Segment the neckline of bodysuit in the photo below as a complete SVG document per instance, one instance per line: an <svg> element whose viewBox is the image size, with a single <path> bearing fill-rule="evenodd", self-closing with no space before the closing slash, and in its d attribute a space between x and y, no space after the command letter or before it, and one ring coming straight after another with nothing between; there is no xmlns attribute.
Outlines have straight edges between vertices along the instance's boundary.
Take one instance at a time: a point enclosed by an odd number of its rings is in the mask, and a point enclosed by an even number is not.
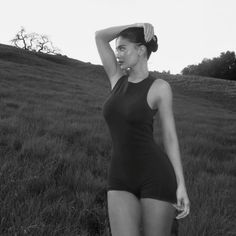
<svg viewBox="0 0 236 236"><path fill-rule="evenodd" d="M135 83L130 81L128 81L128 75L127 78L127 82L130 84L134 84L135 85L139 84L148 79L149 75L147 77L140 81Z"/></svg>

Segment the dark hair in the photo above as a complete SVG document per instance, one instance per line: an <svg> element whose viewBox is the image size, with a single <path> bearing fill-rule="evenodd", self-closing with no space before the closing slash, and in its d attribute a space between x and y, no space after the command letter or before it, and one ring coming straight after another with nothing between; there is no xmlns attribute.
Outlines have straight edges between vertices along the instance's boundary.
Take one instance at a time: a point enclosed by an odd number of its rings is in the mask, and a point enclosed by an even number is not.
<svg viewBox="0 0 236 236"><path fill-rule="evenodd" d="M155 34L153 38L148 42L145 41L144 35L144 31L143 27L129 27L119 33L117 37L121 36L122 37L127 39L131 42L136 43L138 43L142 45L145 45L147 49L147 58L148 60L152 52L156 52L158 48L158 40Z"/></svg>

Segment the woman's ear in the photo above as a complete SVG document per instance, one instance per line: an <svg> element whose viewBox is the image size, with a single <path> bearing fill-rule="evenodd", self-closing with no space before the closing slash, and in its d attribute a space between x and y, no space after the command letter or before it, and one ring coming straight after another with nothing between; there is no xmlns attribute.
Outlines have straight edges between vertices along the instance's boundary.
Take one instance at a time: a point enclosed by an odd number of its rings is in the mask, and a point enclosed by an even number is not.
<svg viewBox="0 0 236 236"><path fill-rule="evenodd" d="M144 55L146 52L146 47L144 45L140 45L139 47L139 51L138 52L140 56Z"/></svg>

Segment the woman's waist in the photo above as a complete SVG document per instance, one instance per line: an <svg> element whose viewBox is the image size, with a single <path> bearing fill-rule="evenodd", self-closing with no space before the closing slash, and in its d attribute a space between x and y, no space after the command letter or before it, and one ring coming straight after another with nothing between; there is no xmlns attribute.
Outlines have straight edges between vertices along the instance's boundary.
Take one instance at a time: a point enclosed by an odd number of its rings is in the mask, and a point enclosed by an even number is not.
<svg viewBox="0 0 236 236"><path fill-rule="evenodd" d="M148 141L150 142L145 142L137 143L139 142L125 143L117 143L119 144L113 143L112 150L113 155L127 155L125 156L131 155L140 156L154 154L161 151L161 149L159 145L153 140Z"/></svg>

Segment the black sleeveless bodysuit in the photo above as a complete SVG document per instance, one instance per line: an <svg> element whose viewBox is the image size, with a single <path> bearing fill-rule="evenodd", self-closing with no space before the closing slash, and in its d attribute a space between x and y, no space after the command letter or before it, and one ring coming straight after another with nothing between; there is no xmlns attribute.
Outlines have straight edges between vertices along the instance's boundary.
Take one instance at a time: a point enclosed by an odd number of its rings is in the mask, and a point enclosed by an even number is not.
<svg viewBox="0 0 236 236"><path fill-rule="evenodd" d="M153 134L153 122L154 116L158 109L152 109L147 102L147 94L155 78L150 75L146 78L138 83L128 82L128 75L123 75L116 83L103 105L102 113L108 126L112 141L112 154L108 174L108 180L107 191L112 190L122 190L131 192L139 198L152 198L177 204L176 194L177 186L175 173L172 165L167 155L158 144L154 141Z"/></svg>

